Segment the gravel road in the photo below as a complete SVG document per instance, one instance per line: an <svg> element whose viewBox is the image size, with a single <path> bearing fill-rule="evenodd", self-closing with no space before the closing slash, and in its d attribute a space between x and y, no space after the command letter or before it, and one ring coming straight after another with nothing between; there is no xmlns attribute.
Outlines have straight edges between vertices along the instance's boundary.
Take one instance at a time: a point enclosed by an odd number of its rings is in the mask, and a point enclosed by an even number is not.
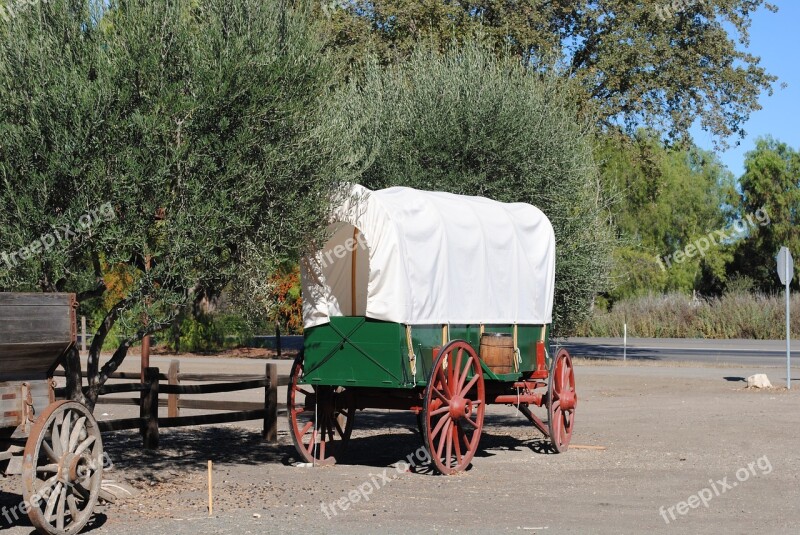
<svg viewBox="0 0 800 535"><path fill-rule="evenodd" d="M115 465L107 475L138 488L137 497L103 508L88 532L98 535L297 533L313 531L327 533L639 533L646 532L703 533L800 533L800 454L796 448L800 418L800 392L782 390L748 391L741 379L755 372L767 372L774 384L781 385L781 368L626 366L579 362L575 370L580 399L573 445L604 446L606 450L574 449L560 455L550 454L540 435L510 406L493 406L488 410L480 450L468 472L452 477L433 476L421 465L408 471L402 461L415 458L421 444L412 414L369 410L358 414L348 459L333 468L298 467L283 418L278 445L267 445L260 438L260 422L162 431L161 450L143 454L138 436L129 432L105 435L106 448ZM182 360L182 371L259 373L265 361L197 358ZM18 480L0 480L0 506L11 507L20 501ZM206 461L214 461L214 516L207 515ZM6 532L12 535L30 534L30 525L17 525ZM255 391L240 399L259 399ZM125 416L123 407L113 417Z"/></svg>

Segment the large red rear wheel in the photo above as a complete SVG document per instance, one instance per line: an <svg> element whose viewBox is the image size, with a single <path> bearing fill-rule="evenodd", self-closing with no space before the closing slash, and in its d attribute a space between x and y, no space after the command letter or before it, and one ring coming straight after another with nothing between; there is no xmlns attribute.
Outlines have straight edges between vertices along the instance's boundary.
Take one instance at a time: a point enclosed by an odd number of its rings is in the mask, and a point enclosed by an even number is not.
<svg viewBox="0 0 800 535"><path fill-rule="evenodd" d="M440 352L435 362L426 388L423 409L422 427L425 445L429 452L433 465L438 472L448 475L465 470L469 465L477 450L482 430L485 408L485 395L483 375L479 359L472 347L466 342L458 340L449 343Z"/></svg>
<svg viewBox="0 0 800 535"><path fill-rule="evenodd" d="M298 384L303 375L303 356L302 351L295 360L291 372L287 403L290 430L295 447L303 461L320 465L332 465L341 459L349 441L353 426L354 415L356 411L355 400L352 392L342 387Z"/></svg>
<svg viewBox="0 0 800 535"><path fill-rule="evenodd" d="M577 396L575 386L574 371L570 355L563 347L557 354L552 366L548 388L548 396L547 400L549 432L552 444L556 452L560 453L567 450L572 436L574 425L575 411L577 404Z"/></svg>

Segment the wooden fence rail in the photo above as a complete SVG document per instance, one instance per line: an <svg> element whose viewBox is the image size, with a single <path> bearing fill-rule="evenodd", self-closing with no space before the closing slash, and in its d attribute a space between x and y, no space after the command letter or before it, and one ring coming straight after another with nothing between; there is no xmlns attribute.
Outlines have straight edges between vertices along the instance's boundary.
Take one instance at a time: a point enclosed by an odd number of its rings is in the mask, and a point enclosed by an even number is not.
<svg viewBox="0 0 800 535"><path fill-rule="evenodd" d="M135 380L137 383L124 383L106 384L101 388L100 395L139 392L140 398L98 398L97 404L110 405L131 405L140 407L140 417L97 422L102 432L132 429L139 429L143 437L145 449L158 449L159 428L164 428L227 423L260 419L264 420L263 437L270 442L277 441L277 417L279 412L286 413L285 405L277 403L277 387L289 385L288 376L278 376L276 364L267 364L264 376L232 374L182 374L179 370L179 361L173 359L167 374L161 374L158 368L146 368L144 383L139 373L117 372L110 375L110 379L121 380ZM200 395L264 388L264 403L259 402L181 399L182 394ZM180 408L199 410L228 411L219 413L187 416L180 416ZM159 418L158 409L167 406L167 418ZM56 396L62 398L66 396L66 388L57 388ZM180 381L212 383L186 385ZM64 370L57 370L54 375L64 377ZM167 399L159 399L160 394L167 394Z"/></svg>

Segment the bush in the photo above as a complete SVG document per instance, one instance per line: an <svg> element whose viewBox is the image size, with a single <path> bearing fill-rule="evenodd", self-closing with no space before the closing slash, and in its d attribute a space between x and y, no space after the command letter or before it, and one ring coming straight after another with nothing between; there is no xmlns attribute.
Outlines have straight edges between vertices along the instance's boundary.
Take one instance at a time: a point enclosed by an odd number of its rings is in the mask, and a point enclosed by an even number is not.
<svg viewBox="0 0 800 535"><path fill-rule="evenodd" d="M248 345L252 339L254 334L252 327L248 322L239 316L231 314L201 314L195 317L188 317L178 324L175 333L178 335L165 340L165 345L170 351L193 352L211 352Z"/></svg>

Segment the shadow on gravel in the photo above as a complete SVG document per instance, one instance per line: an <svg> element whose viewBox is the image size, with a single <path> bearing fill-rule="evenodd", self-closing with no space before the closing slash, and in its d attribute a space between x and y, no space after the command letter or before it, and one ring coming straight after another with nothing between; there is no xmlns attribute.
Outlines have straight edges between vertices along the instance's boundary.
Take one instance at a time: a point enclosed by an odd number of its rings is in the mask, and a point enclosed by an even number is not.
<svg viewBox="0 0 800 535"><path fill-rule="evenodd" d="M622 348L618 346L604 345L570 343L560 346L567 349L572 357L603 360L622 360L623 356ZM630 360L660 361L664 358L658 353L664 353L654 350L628 347L626 357Z"/></svg>
<svg viewBox="0 0 800 535"><path fill-rule="evenodd" d="M189 429L177 429L161 430L160 447L157 451L143 451L141 437L135 432L108 433L104 437L104 446L113 463L143 478L161 479L160 473L176 470L202 470L210 458L217 466L234 465L294 464L299 461L291 439L286 432L280 432L279 444L267 444L257 430L232 427L200 427ZM401 411L363 411L356 414L354 432L345 457L339 464L378 467L385 467L409 460L423 445L422 437L417 429L416 418L412 413ZM527 449L539 454L553 453L548 440L544 439L538 431L521 416L498 414L491 414L486 417L477 457L491 457L502 451L522 451ZM527 439L520 439L508 434L508 428L522 428ZM419 473L430 472L426 467L422 466L414 470Z"/></svg>
<svg viewBox="0 0 800 535"><path fill-rule="evenodd" d="M38 533L34 528L27 514L22 510L23 497L19 494L5 490L0 490L0 531L14 527L31 528L31 535L38 535ZM106 515L102 513L96 513L80 533L89 533L99 528L105 524L108 519ZM17 480L21 486L21 482L18 477L15 477L2 480L4 485L9 487L13 485L13 480Z"/></svg>

